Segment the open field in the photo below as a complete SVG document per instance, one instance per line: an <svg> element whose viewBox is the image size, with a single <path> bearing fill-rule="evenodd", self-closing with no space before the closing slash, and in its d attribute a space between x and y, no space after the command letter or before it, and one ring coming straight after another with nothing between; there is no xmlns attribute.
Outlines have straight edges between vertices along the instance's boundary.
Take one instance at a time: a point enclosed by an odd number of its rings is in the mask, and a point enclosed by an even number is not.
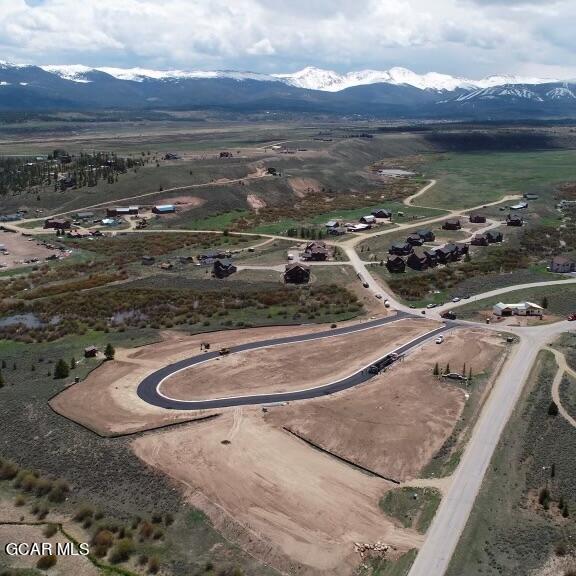
<svg viewBox="0 0 576 576"><path fill-rule="evenodd" d="M561 182L574 179L573 165L576 160L576 152L572 150L554 150L556 151L494 152L448 153L424 167L425 175L438 180L438 184L424 198L417 201L425 205L445 208L449 206L454 208L475 206L493 201L507 194L522 194L528 192L540 192Z"/></svg>
<svg viewBox="0 0 576 576"><path fill-rule="evenodd" d="M548 415L550 386L557 368L551 352L541 352L520 401L507 425L494 456L469 520L448 570L448 576L491 574L511 575L524 574L539 576L565 573L561 568L569 569L569 559L574 557L574 541L576 526L572 512L576 498L576 490L573 458L576 440L576 430L561 418ZM569 504L570 516L564 519L558 506L560 496ZM550 496L542 497L544 487Z"/></svg>
<svg viewBox="0 0 576 576"><path fill-rule="evenodd" d="M385 513L399 520L402 525L409 528L413 527L420 532L425 533L430 525L441 499L441 494L437 489L431 488L406 487L388 491L380 501L380 506Z"/></svg>
<svg viewBox="0 0 576 576"><path fill-rule="evenodd" d="M427 343L407 356L405 360L358 388L329 398L306 401L270 411L269 419L278 425L287 427L313 443L351 461L392 479L403 481L418 477L421 471L440 450L454 428L466 403L464 390L448 381L434 377L432 373L436 361L443 369L448 362L454 370L460 370L464 362L478 374L494 365L503 350L497 338L481 330L459 329L447 335L443 344Z"/></svg>
<svg viewBox="0 0 576 576"><path fill-rule="evenodd" d="M202 399L262 393L282 392L310 388L345 378L390 351L437 326L436 322L407 319L395 323L347 335L327 338L310 343L306 342L258 350L254 350L219 358L177 373L165 380L160 389L162 393L171 398L186 400Z"/></svg>
<svg viewBox="0 0 576 576"><path fill-rule="evenodd" d="M403 551L418 545L422 538L413 531L397 528L382 514L377 505L379 496L393 485L385 480L368 476L318 451L264 420L260 408L237 409L204 425L196 431L183 429L156 433L135 440L133 444L136 454L149 464L169 475L181 484L189 501L203 509L217 528L225 534L233 534L236 540L258 557L264 553L266 562L282 570L307 574L350 574L361 559L354 551L353 543L383 541Z"/></svg>

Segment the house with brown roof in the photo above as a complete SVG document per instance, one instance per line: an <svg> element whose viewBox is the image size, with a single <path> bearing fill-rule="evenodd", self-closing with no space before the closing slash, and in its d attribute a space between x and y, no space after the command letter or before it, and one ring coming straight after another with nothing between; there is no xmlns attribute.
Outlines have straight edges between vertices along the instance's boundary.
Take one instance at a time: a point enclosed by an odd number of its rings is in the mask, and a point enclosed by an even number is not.
<svg viewBox="0 0 576 576"><path fill-rule="evenodd" d="M522 217L518 215L513 215L509 214L506 218L506 222L507 226L523 226L524 221Z"/></svg>
<svg viewBox="0 0 576 576"><path fill-rule="evenodd" d="M71 226L71 221L61 218L50 218L44 221L44 229L53 229L60 230L69 229Z"/></svg>
<svg viewBox="0 0 576 576"><path fill-rule="evenodd" d="M411 268L419 271L426 270L429 266L429 262L424 250L416 249L407 259L406 264Z"/></svg>
<svg viewBox="0 0 576 576"><path fill-rule="evenodd" d="M302 255L303 259L313 261L323 261L327 260L329 254L327 245L322 241L314 241L307 244Z"/></svg>
<svg viewBox="0 0 576 576"><path fill-rule="evenodd" d="M372 215L377 218L386 219L392 218L392 212L389 210L382 208L380 209L376 209L371 212Z"/></svg>
<svg viewBox="0 0 576 576"><path fill-rule="evenodd" d="M570 273L576 271L576 261L570 258L563 256L556 256L552 258L550 265L550 271L556 273Z"/></svg>
<svg viewBox="0 0 576 576"><path fill-rule="evenodd" d="M401 273L405 272L406 263L402 257L395 255L393 255L388 257L386 264L387 269L391 273Z"/></svg>
<svg viewBox="0 0 576 576"><path fill-rule="evenodd" d="M476 234L471 240L471 245L476 246L488 246L489 242L488 238L486 234Z"/></svg>
<svg viewBox="0 0 576 576"><path fill-rule="evenodd" d="M450 219L446 221L445 221L443 225L442 224L442 229L447 230L460 230L461 228L461 224L459 219Z"/></svg>
<svg viewBox="0 0 576 576"><path fill-rule="evenodd" d="M435 249L424 249L424 253L427 259L428 263L428 267L433 267L437 266L438 262L438 258Z"/></svg>
<svg viewBox="0 0 576 576"><path fill-rule="evenodd" d="M443 263L443 264L458 260L460 256L458 248L455 244L450 243L435 250L439 263Z"/></svg>
<svg viewBox="0 0 576 576"><path fill-rule="evenodd" d="M474 213L470 215L469 220L470 223L486 223L486 217L483 215L476 213Z"/></svg>
<svg viewBox="0 0 576 576"><path fill-rule="evenodd" d="M286 265L284 275L284 279L285 283L300 284L304 284L309 282L310 278L310 267L301 263L292 263Z"/></svg>

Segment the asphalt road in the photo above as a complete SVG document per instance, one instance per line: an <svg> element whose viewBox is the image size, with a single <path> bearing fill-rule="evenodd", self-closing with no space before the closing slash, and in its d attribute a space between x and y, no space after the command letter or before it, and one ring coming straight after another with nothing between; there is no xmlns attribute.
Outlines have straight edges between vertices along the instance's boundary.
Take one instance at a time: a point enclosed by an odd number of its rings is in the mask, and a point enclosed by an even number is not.
<svg viewBox="0 0 576 576"><path fill-rule="evenodd" d="M162 381L179 371L218 357L218 350L193 356L166 366L146 377L139 385L137 391L138 396L147 403L164 408L184 410L196 410L220 408L247 405L255 405L309 399L332 394L356 386L369 380L374 376L363 369L343 379L313 388L280 393L263 394L193 401L177 400L163 395L158 391ZM400 312L394 316L311 334L258 341L231 347L230 354L262 348L308 341L348 334L381 326L405 318L407 314ZM383 357L392 352L403 354L427 340L453 327L453 323L448 323L443 326L418 337L406 344L388 352Z"/></svg>

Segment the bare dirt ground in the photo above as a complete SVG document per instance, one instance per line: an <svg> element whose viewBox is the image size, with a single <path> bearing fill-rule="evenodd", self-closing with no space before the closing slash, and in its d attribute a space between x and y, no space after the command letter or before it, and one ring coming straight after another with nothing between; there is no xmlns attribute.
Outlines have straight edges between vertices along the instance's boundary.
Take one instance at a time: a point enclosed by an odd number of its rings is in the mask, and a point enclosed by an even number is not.
<svg viewBox="0 0 576 576"><path fill-rule="evenodd" d="M57 543L67 544L68 540L59 533L48 539L42 532L43 527L39 526L9 525L0 525L0 542L5 543L11 542L24 543L50 543L55 551ZM63 576L73 574L77 576L97 576L101 573L85 556L59 555L56 566L48 572L54 576ZM40 556L9 556L5 554L3 544L0 550L0 565L5 564L15 569L34 568Z"/></svg>
<svg viewBox="0 0 576 576"><path fill-rule="evenodd" d="M311 191L316 191L321 189L321 184L316 180L311 178L299 177L289 178L288 183L294 192L297 197L301 198L307 195Z"/></svg>
<svg viewBox="0 0 576 576"><path fill-rule="evenodd" d="M161 391L169 397L188 400L286 391L314 387L344 378L402 344L438 326L436 322L406 319L385 326L351 334L327 338L312 342L306 342L250 351L219 358L177 373L162 384Z"/></svg>
<svg viewBox="0 0 576 576"><path fill-rule="evenodd" d="M286 573L295 574L349 575L360 560L354 549L353 542L383 542L397 547L399 552L421 544L423 536L396 526L379 511L378 501L382 494L395 485L384 480L369 476L311 447L287 433L266 422L259 408L245 408L235 410L197 427L185 427L146 435L133 441L134 452L144 461L168 474L183 486L191 503L202 508L209 516L217 529L256 556Z"/></svg>
<svg viewBox="0 0 576 576"><path fill-rule="evenodd" d="M257 212L261 209L266 207L266 202L255 194L248 194L246 198L246 200L248 204L253 210Z"/></svg>
<svg viewBox="0 0 576 576"><path fill-rule="evenodd" d="M197 418L213 413L166 410L152 406L139 399L136 393L138 384L145 376L166 365L199 353L201 343L209 343L212 350L241 343L285 336L303 334L326 330L327 324L289 327L272 327L225 331L191 336L176 331L165 331L161 342L133 349L117 349L115 360L104 363L80 383L69 387L50 401L50 405L56 412L81 424L103 436L122 435Z"/></svg>
<svg viewBox="0 0 576 576"><path fill-rule="evenodd" d="M36 239L30 240L21 234L4 232L0 234L0 245L3 245L9 254L5 255L0 251L0 270L3 270L28 265L23 261L33 258L38 258L42 261L49 256L60 252L58 251L49 249L44 246L38 244Z"/></svg>
<svg viewBox="0 0 576 576"><path fill-rule="evenodd" d="M266 418L278 426L284 426L326 449L378 473L398 481L407 481L418 476L419 472L442 445L451 432L461 413L465 402L464 391L443 379L437 379L431 374L436 361L443 369L449 361L452 370L461 371L464 361L477 375L494 364L504 349L498 336L481 329L459 329L446 336L443 344L428 343L409 355L405 360L364 385L329 398L322 398L271 409Z"/></svg>

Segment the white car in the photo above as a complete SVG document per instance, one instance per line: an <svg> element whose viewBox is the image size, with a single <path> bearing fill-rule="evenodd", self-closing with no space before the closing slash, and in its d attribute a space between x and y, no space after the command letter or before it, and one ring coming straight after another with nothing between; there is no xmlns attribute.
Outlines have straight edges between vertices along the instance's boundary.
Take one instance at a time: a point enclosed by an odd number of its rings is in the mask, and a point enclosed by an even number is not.
<svg viewBox="0 0 576 576"><path fill-rule="evenodd" d="M429 303L426 307L429 309L435 308L437 305L434 303Z"/></svg>
<svg viewBox="0 0 576 576"><path fill-rule="evenodd" d="M435 342L437 343L435 344L439 344L443 343L444 339L444 336L440 335L440 336L436 338Z"/></svg>
<svg viewBox="0 0 576 576"><path fill-rule="evenodd" d="M459 297L454 297L452 300L453 303L456 303L460 301L462 299Z"/></svg>

